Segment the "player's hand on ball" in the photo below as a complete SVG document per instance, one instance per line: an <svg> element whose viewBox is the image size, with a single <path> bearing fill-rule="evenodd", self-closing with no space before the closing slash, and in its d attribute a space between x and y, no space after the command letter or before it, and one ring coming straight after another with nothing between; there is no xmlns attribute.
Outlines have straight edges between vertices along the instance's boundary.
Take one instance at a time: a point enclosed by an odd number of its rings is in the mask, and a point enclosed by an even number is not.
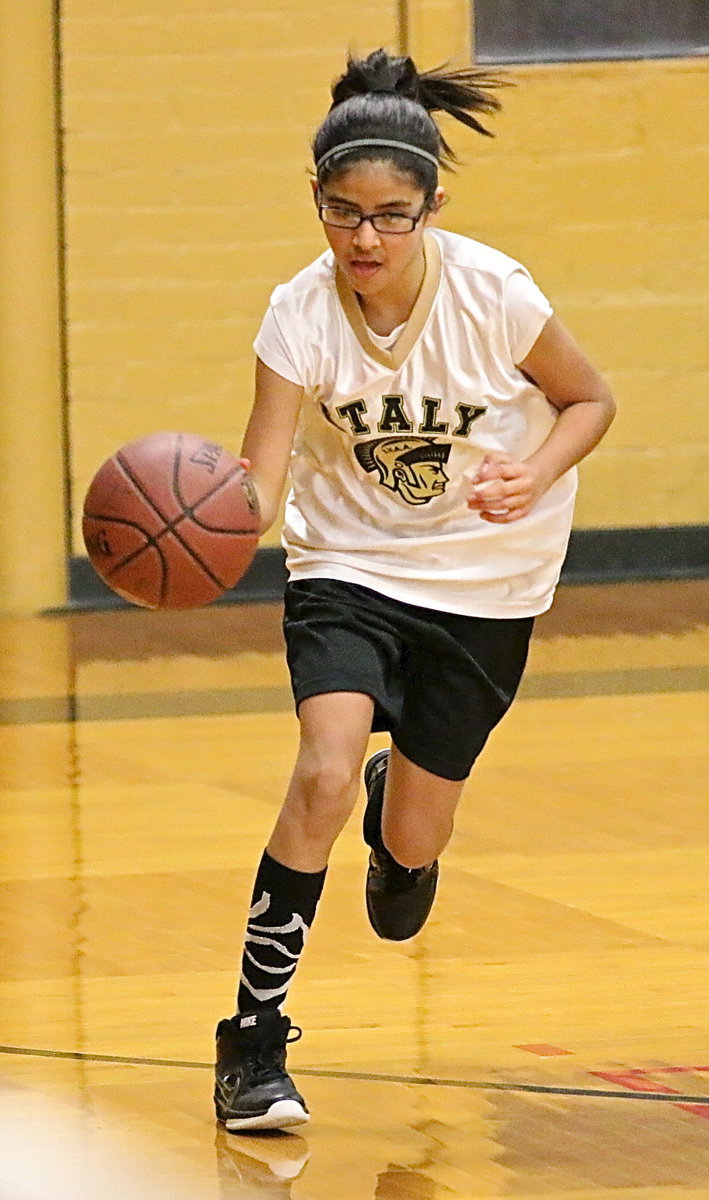
<svg viewBox="0 0 709 1200"><path fill-rule="evenodd" d="M510 523L527 515L548 487L531 465L524 461L517 461L505 454L494 452L486 455L471 481L471 491L467 501L468 507L479 514L482 519L492 523Z"/></svg>

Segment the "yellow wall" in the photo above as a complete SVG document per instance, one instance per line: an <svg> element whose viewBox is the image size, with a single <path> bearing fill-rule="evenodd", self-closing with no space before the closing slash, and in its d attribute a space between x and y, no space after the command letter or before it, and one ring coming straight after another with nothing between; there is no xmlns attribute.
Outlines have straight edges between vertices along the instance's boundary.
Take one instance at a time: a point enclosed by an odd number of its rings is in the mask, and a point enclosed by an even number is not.
<svg viewBox="0 0 709 1200"><path fill-rule="evenodd" d="M48 0L0 0L0 604L4 612L62 604L66 589L66 536L62 406L62 370L58 236L56 81L53 14Z"/></svg>
<svg viewBox="0 0 709 1200"><path fill-rule="evenodd" d="M517 86L504 94L505 112L496 122L497 139L471 148L467 165L450 183L453 199L444 216L452 228L493 243L524 262L614 387L620 412L606 440L582 467L582 485L577 506L576 526L597 527L699 523L709 521L709 94L706 59L516 67L513 73Z"/></svg>
<svg viewBox="0 0 709 1200"><path fill-rule="evenodd" d="M398 3L380 0L333 5L297 0L64 0L62 7L68 220L69 340L73 474L77 510L93 470L119 443L159 428L194 429L237 449L249 406L252 374L251 342L272 287L320 252L323 244L308 195L309 138L327 108L329 80L340 70L347 46L362 52L382 43L396 47ZM706 519L706 465L700 466L699 431L704 428L707 300L705 178L699 175L709 124L704 61L528 67L514 71L519 87L508 93L495 144L459 131L455 144L471 163L450 180L453 199L445 215L448 226L488 241L523 259L615 386L622 410L612 435L587 466L577 524L595 526L689 523ZM409 30L411 48L425 67L460 55L465 33L459 0L411 0Z"/></svg>

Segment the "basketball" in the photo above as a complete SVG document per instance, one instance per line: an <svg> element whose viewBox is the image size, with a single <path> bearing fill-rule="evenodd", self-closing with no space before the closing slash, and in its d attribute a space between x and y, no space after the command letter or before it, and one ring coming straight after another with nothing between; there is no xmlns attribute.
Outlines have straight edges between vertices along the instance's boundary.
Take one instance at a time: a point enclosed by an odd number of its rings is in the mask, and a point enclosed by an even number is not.
<svg viewBox="0 0 709 1200"><path fill-rule="evenodd" d="M90 560L105 583L116 593L134 604L153 609L188 609L203 606L218 598L243 576L256 554L260 524L258 501L254 488L242 464L224 448L195 434L160 432L139 439L120 448L99 468L87 492L83 512L83 536Z"/></svg>

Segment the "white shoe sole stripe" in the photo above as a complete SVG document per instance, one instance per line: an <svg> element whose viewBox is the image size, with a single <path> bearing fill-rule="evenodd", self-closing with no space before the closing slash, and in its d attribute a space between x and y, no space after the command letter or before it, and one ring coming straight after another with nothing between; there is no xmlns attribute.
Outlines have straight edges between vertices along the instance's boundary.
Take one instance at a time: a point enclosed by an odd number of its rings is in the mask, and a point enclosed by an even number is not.
<svg viewBox="0 0 709 1200"><path fill-rule="evenodd" d="M305 1123L309 1120L309 1114L300 1103L294 1100L281 1100L273 1104L266 1113L244 1118L229 1117L224 1122L226 1129L230 1131L239 1131L253 1129L281 1129Z"/></svg>

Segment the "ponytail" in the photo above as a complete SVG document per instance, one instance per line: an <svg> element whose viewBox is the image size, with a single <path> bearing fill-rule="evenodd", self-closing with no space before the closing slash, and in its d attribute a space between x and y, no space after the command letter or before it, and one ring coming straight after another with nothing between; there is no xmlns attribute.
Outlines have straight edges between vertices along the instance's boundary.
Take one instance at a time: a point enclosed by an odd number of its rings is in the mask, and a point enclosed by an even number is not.
<svg viewBox="0 0 709 1200"><path fill-rule="evenodd" d="M409 56L392 56L379 48L364 59L349 57L346 72L331 86L332 106L311 143L320 185L344 168L363 159L384 159L393 163L395 168L411 175L427 196L432 196L438 183L438 166L449 167L458 161L432 114L441 111L487 138L494 135L481 122L476 114L492 115L502 107L493 90L508 84L504 78L477 68L447 70L440 68L420 74Z"/></svg>
<svg viewBox="0 0 709 1200"><path fill-rule="evenodd" d="M444 112L483 136L495 136L473 114L479 112L490 116L501 109L501 103L493 93L493 89L509 85L505 79L479 68L466 68L454 70L439 68L419 74L413 60L407 56L394 57L379 48L362 61L348 56L347 70L332 86L331 93L333 101L330 112L355 96L389 95L410 100L424 108L427 113ZM439 130L441 161L455 162L457 158Z"/></svg>
<svg viewBox="0 0 709 1200"><path fill-rule="evenodd" d="M440 68L423 73L419 78L418 102L429 112L444 112L481 135L489 137L495 136L473 114L477 112L492 115L499 111L503 105L491 89L508 86L508 82L500 77L477 68L467 68L448 71ZM444 158L450 162L456 161L455 155L439 130Z"/></svg>

